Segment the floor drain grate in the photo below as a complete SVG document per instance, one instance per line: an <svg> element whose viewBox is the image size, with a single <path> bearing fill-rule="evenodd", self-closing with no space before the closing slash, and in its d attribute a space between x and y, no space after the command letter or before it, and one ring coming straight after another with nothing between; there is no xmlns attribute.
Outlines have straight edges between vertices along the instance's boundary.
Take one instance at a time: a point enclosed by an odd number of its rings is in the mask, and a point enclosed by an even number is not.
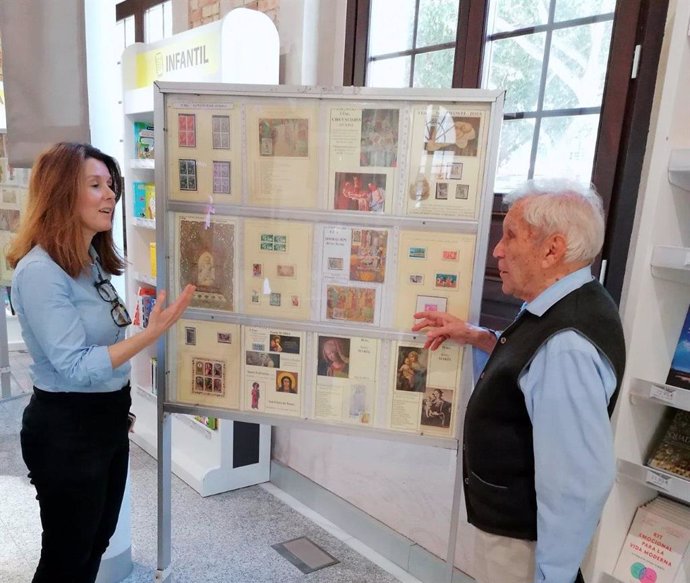
<svg viewBox="0 0 690 583"><path fill-rule="evenodd" d="M340 562L316 544L306 537L300 537L285 542L272 545L275 550L304 573L307 574L338 563Z"/></svg>

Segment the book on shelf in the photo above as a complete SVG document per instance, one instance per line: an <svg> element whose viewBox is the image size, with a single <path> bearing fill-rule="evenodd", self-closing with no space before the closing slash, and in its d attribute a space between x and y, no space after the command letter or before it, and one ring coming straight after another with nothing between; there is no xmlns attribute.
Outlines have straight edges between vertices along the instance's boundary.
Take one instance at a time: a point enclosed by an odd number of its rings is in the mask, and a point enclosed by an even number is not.
<svg viewBox="0 0 690 583"><path fill-rule="evenodd" d="M672 410L669 415L673 418L654 449L647 463L650 467L675 474L685 479L690 479L690 412L682 410Z"/></svg>
<svg viewBox="0 0 690 583"><path fill-rule="evenodd" d="M639 507L636 512L615 566L613 576L623 583L686 583L690 565L688 549L690 542L690 508L662 497L658 497Z"/></svg>
<svg viewBox="0 0 690 583"><path fill-rule="evenodd" d="M690 308L689 306L679 337L666 381L666 384L685 389L690 389Z"/></svg>
<svg viewBox="0 0 690 583"><path fill-rule="evenodd" d="M203 425L212 430L218 430L218 418L214 417L202 416L194 416L194 419Z"/></svg>
<svg viewBox="0 0 690 583"><path fill-rule="evenodd" d="M153 124L146 122L134 122L135 157L139 159L154 159L154 128Z"/></svg>
<svg viewBox="0 0 690 583"><path fill-rule="evenodd" d="M152 278L157 278L157 268L156 247L156 243L152 241L149 245L149 250L150 270Z"/></svg>
<svg viewBox="0 0 690 583"><path fill-rule="evenodd" d="M155 304L156 298L156 290L153 288L144 286L140 286L137 290L136 301L133 320L132 321L133 325L145 328L147 327L150 314Z"/></svg>
<svg viewBox="0 0 690 583"><path fill-rule="evenodd" d="M133 182L133 195L134 201L133 216L137 218L155 219L155 184L150 182Z"/></svg>

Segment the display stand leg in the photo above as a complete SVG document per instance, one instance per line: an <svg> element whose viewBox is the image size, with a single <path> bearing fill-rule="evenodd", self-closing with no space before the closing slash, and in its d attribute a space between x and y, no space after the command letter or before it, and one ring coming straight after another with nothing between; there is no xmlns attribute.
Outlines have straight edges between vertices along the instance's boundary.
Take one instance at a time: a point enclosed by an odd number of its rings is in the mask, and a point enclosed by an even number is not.
<svg viewBox="0 0 690 583"><path fill-rule="evenodd" d="M0 306L0 398L4 399L11 397L11 381L10 376L9 353L8 343L7 322L5 307L4 304Z"/></svg>
<svg viewBox="0 0 690 583"><path fill-rule="evenodd" d="M162 411L162 407L159 402L158 447L158 547L157 569L155 578L156 582L172 581L170 568L171 562L171 480L172 473L171 462L171 439L172 415Z"/></svg>
<svg viewBox="0 0 690 583"><path fill-rule="evenodd" d="M447 575L447 579L448 583L452 583L453 578L455 555L459 517L460 502L462 487L462 460L461 449L456 452L456 467L454 479L451 515L451 520L449 530L448 545L446 561ZM458 448L462 448L462 443L460 443Z"/></svg>

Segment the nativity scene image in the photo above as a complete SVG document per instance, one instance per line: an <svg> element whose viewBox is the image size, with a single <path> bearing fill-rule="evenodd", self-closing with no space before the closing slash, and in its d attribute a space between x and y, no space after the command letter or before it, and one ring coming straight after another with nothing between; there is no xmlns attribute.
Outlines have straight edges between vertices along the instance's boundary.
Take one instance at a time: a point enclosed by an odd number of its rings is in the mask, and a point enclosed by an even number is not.
<svg viewBox="0 0 690 583"><path fill-rule="evenodd" d="M204 217L187 215L179 219L179 255L178 282L180 290L190 283L196 286L196 291L192 300L191 307L234 311L234 305L234 246L235 224L212 220L207 222Z"/></svg>

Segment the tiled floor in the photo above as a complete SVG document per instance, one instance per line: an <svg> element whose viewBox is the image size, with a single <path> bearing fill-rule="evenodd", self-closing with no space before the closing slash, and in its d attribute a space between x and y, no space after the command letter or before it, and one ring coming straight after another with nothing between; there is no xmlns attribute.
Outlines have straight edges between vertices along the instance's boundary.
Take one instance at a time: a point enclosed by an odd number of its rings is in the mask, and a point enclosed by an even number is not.
<svg viewBox="0 0 690 583"><path fill-rule="evenodd" d="M289 583L305 581L323 583L391 583L397 581L412 583L416 580L330 524L324 519L305 510L302 515L300 505L271 485L251 487L203 499L182 481L173 477L172 503L173 533L172 565L175 582ZM11 357L13 399L0 401L0 582L5 583L26 583L30 581L40 550L40 527L37 502L27 478L19 447L19 431L22 411L28 401L31 384L27 375L28 358L27 354L12 352ZM156 463L142 450L132 443L131 461L132 541L133 571L122 583L153 582L156 562ZM306 576L276 552L270 545L295 538L306 535L341 562Z"/></svg>

